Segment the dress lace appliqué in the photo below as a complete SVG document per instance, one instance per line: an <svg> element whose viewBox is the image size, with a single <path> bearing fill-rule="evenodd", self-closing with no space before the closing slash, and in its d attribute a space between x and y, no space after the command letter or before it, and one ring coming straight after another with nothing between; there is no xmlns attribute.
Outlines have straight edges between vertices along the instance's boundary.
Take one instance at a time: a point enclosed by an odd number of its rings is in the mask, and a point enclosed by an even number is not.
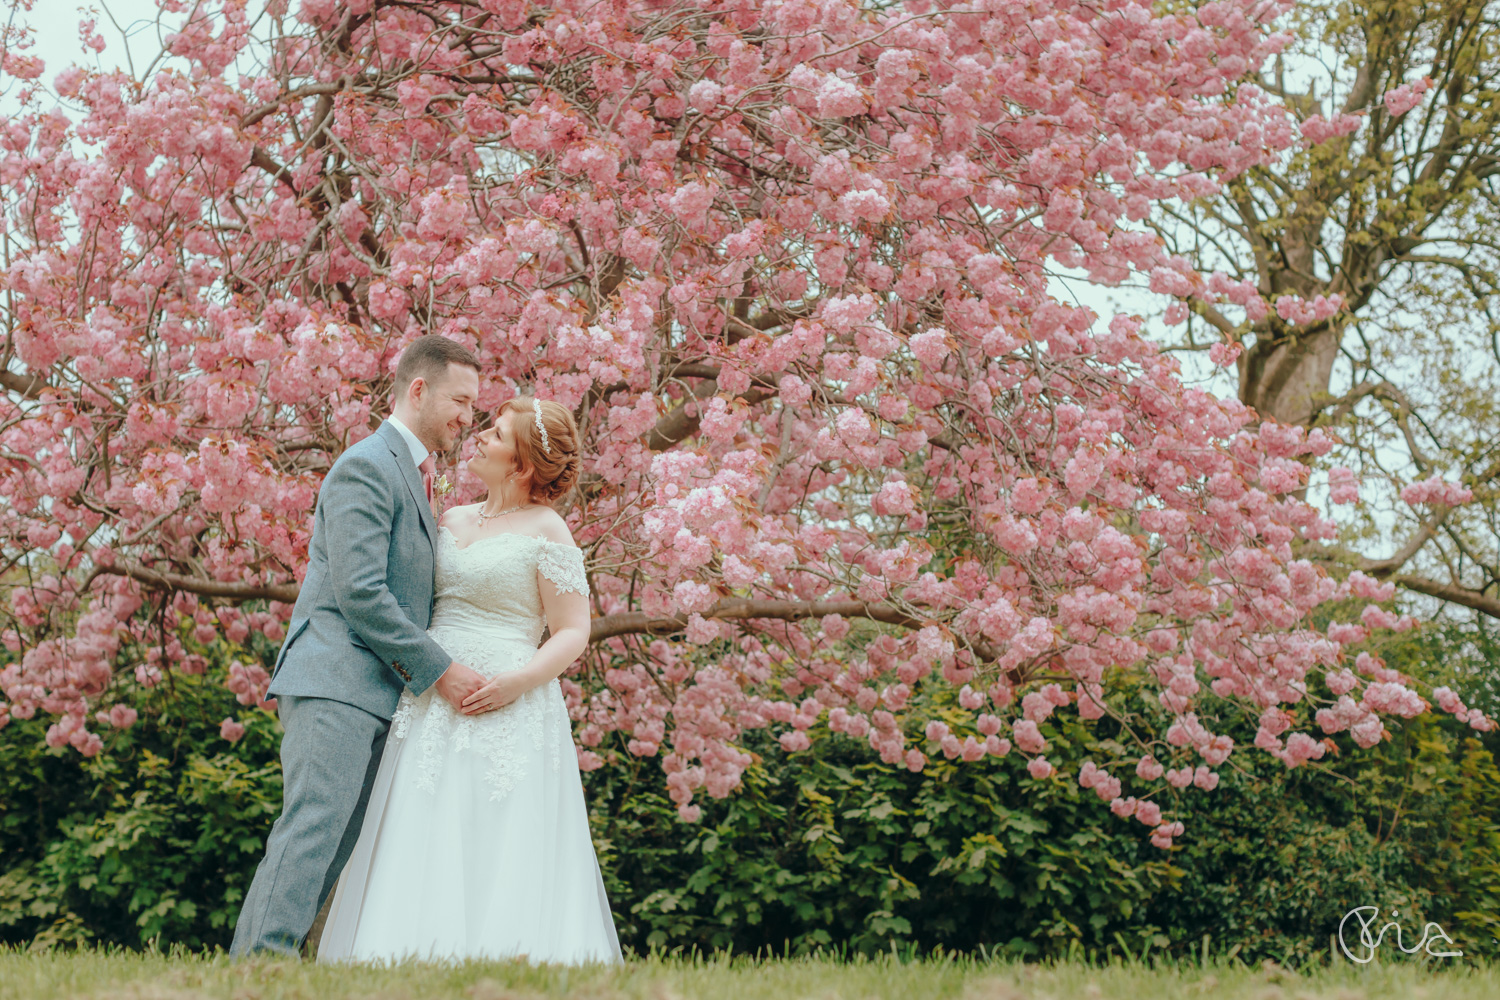
<svg viewBox="0 0 1500 1000"><path fill-rule="evenodd" d="M429 635L454 658L487 677L524 668L535 654L546 624L538 584L539 572L561 592L589 593L581 550L536 536L513 534L489 536L460 549L451 533L442 527L436 567L436 601ZM391 740L412 742L404 751L416 755L417 786L435 795L448 754L476 751L486 759L491 801L502 799L525 775L525 754L517 752L521 739L530 739L537 750L544 750L554 772L559 768L564 751L573 752L571 725L557 679L527 692L506 707L474 717L460 714L431 688L418 697L404 690L392 721Z"/></svg>
<svg viewBox="0 0 1500 1000"><path fill-rule="evenodd" d="M587 596L589 591L583 558L581 550L574 546L544 541L538 557L538 571L554 584L559 594L572 592Z"/></svg>

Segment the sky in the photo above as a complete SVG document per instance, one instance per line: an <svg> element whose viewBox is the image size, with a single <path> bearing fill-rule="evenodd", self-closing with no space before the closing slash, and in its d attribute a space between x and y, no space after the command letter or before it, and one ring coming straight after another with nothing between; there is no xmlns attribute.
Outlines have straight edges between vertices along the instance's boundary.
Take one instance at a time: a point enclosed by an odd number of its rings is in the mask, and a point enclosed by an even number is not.
<svg viewBox="0 0 1500 1000"><path fill-rule="evenodd" d="M78 4L69 0L37 0L34 9L21 19L34 29L35 47L30 51L44 60L47 67L42 79L50 84L57 71L69 63L84 63L86 54L103 70L131 64L139 71L161 48L155 25L158 7L154 0L99 0L86 4ZM106 44L104 52L97 55L83 48L79 38L78 23L88 17L96 17Z"/></svg>

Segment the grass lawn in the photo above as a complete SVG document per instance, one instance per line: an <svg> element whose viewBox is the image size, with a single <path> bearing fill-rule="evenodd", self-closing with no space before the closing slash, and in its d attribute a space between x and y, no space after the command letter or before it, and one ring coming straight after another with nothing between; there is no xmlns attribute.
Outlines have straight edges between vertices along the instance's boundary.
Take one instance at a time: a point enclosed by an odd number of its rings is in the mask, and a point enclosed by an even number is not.
<svg viewBox="0 0 1500 1000"><path fill-rule="evenodd" d="M1091 967L1085 964L1027 965L966 960L901 962L889 957L872 961L649 958L632 960L623 969L534 967L521 963L476 963L459 966L408 964L389 968L331 967L292 961L231 962L222 956L82 952L37 954L0 950L0 1000L207 1000L364 1000L529 1000L546 997L660 1000L783 1000L849 1000L943 998L962 1000L1057 1000L1205 998L1209 1000L1376 1000L1492 1000L1500 996L1500 970L1452 960L1451 964L1422 966L1408 961L1356 966L1349 963L1301 974L1275 968L1248 968L1238 963L1149 967L1138 964Z"/></svg>

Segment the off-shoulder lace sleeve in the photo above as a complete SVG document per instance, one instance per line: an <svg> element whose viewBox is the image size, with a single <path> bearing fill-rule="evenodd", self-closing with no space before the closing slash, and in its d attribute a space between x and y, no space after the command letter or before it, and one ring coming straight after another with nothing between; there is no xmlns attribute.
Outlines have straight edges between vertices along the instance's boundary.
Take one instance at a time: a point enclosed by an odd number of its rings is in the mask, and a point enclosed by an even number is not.
<svg viewBox="0 0 1500 1000"><path fill-rule="evenodd" d="M576 546L548 541L543 542L538 559L538 571L553 583L559 593L575 592L588 597L589 592L582 552Z"/></svg>

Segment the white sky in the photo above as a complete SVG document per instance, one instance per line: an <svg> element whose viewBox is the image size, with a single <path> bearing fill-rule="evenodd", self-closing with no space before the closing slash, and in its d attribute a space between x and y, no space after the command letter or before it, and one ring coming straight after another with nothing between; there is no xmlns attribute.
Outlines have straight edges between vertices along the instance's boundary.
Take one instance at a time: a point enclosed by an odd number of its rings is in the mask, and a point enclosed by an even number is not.
<svg viewBox="0 0 1500 1000"><path fill-rule="evenodd" d="M158 8L154 0L95 0L91 3L79 4L70 0L38 0L33 10L19 19L34 29L35 46L30 53L41 57L47 66L41 80L49 85L59 70L72 63L86 64L93 63L102 69L115 69L133 60L137 70L151 60L161 49L155 26ZM91 17L97 20L99 32L106 42L105 52L97 54L83 47L78 34L78 22ZM120 31L111 22L111 17L120 26Z"/></svg>

